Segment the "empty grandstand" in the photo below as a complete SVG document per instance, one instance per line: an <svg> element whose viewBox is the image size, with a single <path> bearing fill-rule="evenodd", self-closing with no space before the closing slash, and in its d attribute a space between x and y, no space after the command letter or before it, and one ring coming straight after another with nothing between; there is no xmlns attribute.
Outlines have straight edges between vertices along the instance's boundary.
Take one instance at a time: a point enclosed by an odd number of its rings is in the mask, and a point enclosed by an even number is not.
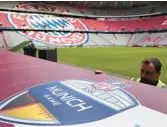
<svg viewBox="0 0 167 127"><path fill-rule="evenodd" d="M77 45L87 46L151 46L157 45L162 46L166 46L166 33L165 31L167 27L166 11L165 8L166 2L144 2L127 1L123 2L117 1L112 1L108 2L106 1L96 2L92 3L91 1L83 2L85 1L79 2L74 2L30 2L22 2L18 3L14 2L1 2L0 12L0 26L2 33L0 37L1 47L13 47L24 41L29 40L33 40L36 46L40 47L53 46L79 46ZM137 12L135 13L129 13L131 12ZM14 39L17 38L17 41Z"/></svg>

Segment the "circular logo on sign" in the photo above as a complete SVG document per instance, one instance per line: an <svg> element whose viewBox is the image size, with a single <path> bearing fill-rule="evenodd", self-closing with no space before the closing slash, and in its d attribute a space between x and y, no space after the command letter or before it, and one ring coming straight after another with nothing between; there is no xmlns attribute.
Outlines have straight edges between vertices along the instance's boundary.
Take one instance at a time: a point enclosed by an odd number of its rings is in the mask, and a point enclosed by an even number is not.
<svg viewBox="0 0 167 127"><path fill-rule="evenodd" d="M104 82L100 83L90 81L78 80L63 80L65 81L47 83L37 86L31 88L16 94L12 96L0 103L0 120L6 122L27 125L42 125L40 126L49 125L71 125L87 123L96 121L101 120L106 118L120 113L124 111L139 105L139 102L131 95L123 89L118 87L114 84L109 84Z"/></svg>
<svg viewBox="0 0 167 127"><path fill-rule="evenodd" d="M87 30L86 26L78 19L74 18L67 18L57 17L53 15L30 14L25 14L11 13L9 14L7 14L7 16L10 22L15 28L40 29L45 29L64 30L72 31L79 30ZM58 32L60 31L52 32L48 32L30 31L22 32L24 31L18 33L25 36L33 40L46 43L48 44L63 45L78 45L86 43L88 40L88 35L87 33L83 33L63 32ZM27 4L19 5L19 7L20 9L41 11L47 11L64 14L69 13L68 11L62 8L57 8L59 7L44 4L34 3L32 4Z"/></svg>

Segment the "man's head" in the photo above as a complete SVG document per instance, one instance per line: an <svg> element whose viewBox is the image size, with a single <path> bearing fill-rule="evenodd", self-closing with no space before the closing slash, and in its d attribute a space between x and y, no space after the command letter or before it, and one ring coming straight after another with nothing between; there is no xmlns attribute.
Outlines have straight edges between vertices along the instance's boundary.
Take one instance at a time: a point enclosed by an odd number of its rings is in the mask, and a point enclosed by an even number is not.
<svg viewBox="0 0 167 127"><path fill-rule="evenodd" d="M157 85L156 84L161 73L161 69L162 65L160 61L156 58L148 58L144 59L141 63L141 70L140 74L141 78L140 82L147 84L153 85Z"/></svg>

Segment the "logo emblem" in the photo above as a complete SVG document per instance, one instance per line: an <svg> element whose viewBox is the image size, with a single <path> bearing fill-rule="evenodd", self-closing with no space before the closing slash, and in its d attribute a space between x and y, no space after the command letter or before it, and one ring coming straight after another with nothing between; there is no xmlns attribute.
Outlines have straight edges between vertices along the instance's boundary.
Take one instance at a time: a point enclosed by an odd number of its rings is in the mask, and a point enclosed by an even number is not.
<svg viewBox="0 0 167 127"><path fill-rule="evenodd" d="M17 94L12 96L0 103L0 120L11 123L16 123L30 125L42 125L40 126L49 125L71 125L92 122L100 120L120 113L131 108L138 106L139 102L135 98L122 88L116 86L111 84L104 83L98 83L89 81L79 80L63 80L65 81L47 83L28 89Z"/></svg>
<svg viewBox="0 0 167 127"><path fill-rule="evenodd" d="M57 17L53 15L49 15L31 14L23 14L9 13L11 14L7 14L7 16L10 22L14 28L18 28L37 29L49 29L64 30L68 30L73 31L81 29L83 30L87 30L87 28L80 20L75 18L71 18ZM24 31L18 33L25 36L33 40L38 42L42 42L46 44L61 45L67 46L72 45L78 45L86 43L88 40L88 34L86 33L82 33L62 32L48 32L30 31L22 32ZM31 3L33 4L27 4L19 5L19 7L20 9L41 11L47 11L64 14L69 13L68 11L62 8L57 8L59 7L49 5L36 3Z"/></svg>

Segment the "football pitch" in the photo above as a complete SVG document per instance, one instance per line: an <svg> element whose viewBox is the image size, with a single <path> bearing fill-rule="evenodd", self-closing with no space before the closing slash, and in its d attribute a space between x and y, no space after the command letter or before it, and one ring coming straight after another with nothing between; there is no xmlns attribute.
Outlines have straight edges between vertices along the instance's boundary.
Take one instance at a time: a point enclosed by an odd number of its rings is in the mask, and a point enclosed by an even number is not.
<svg viewBox="0 0 167 127"><path fill-rule="evenodd" d="M101 70L105 72L106 73L117 76L128 78L135 77L139 77L140 69L140 64L143 59L147 57L156 57L160 59L163 65L162 68L160 79L166 84L167 84L167 48L160 48L144 47L146 48L138 47L96 47L93 48L58 48L58 61L62 63L69 64L71 65L80 67L93 70Z"/></svg>

